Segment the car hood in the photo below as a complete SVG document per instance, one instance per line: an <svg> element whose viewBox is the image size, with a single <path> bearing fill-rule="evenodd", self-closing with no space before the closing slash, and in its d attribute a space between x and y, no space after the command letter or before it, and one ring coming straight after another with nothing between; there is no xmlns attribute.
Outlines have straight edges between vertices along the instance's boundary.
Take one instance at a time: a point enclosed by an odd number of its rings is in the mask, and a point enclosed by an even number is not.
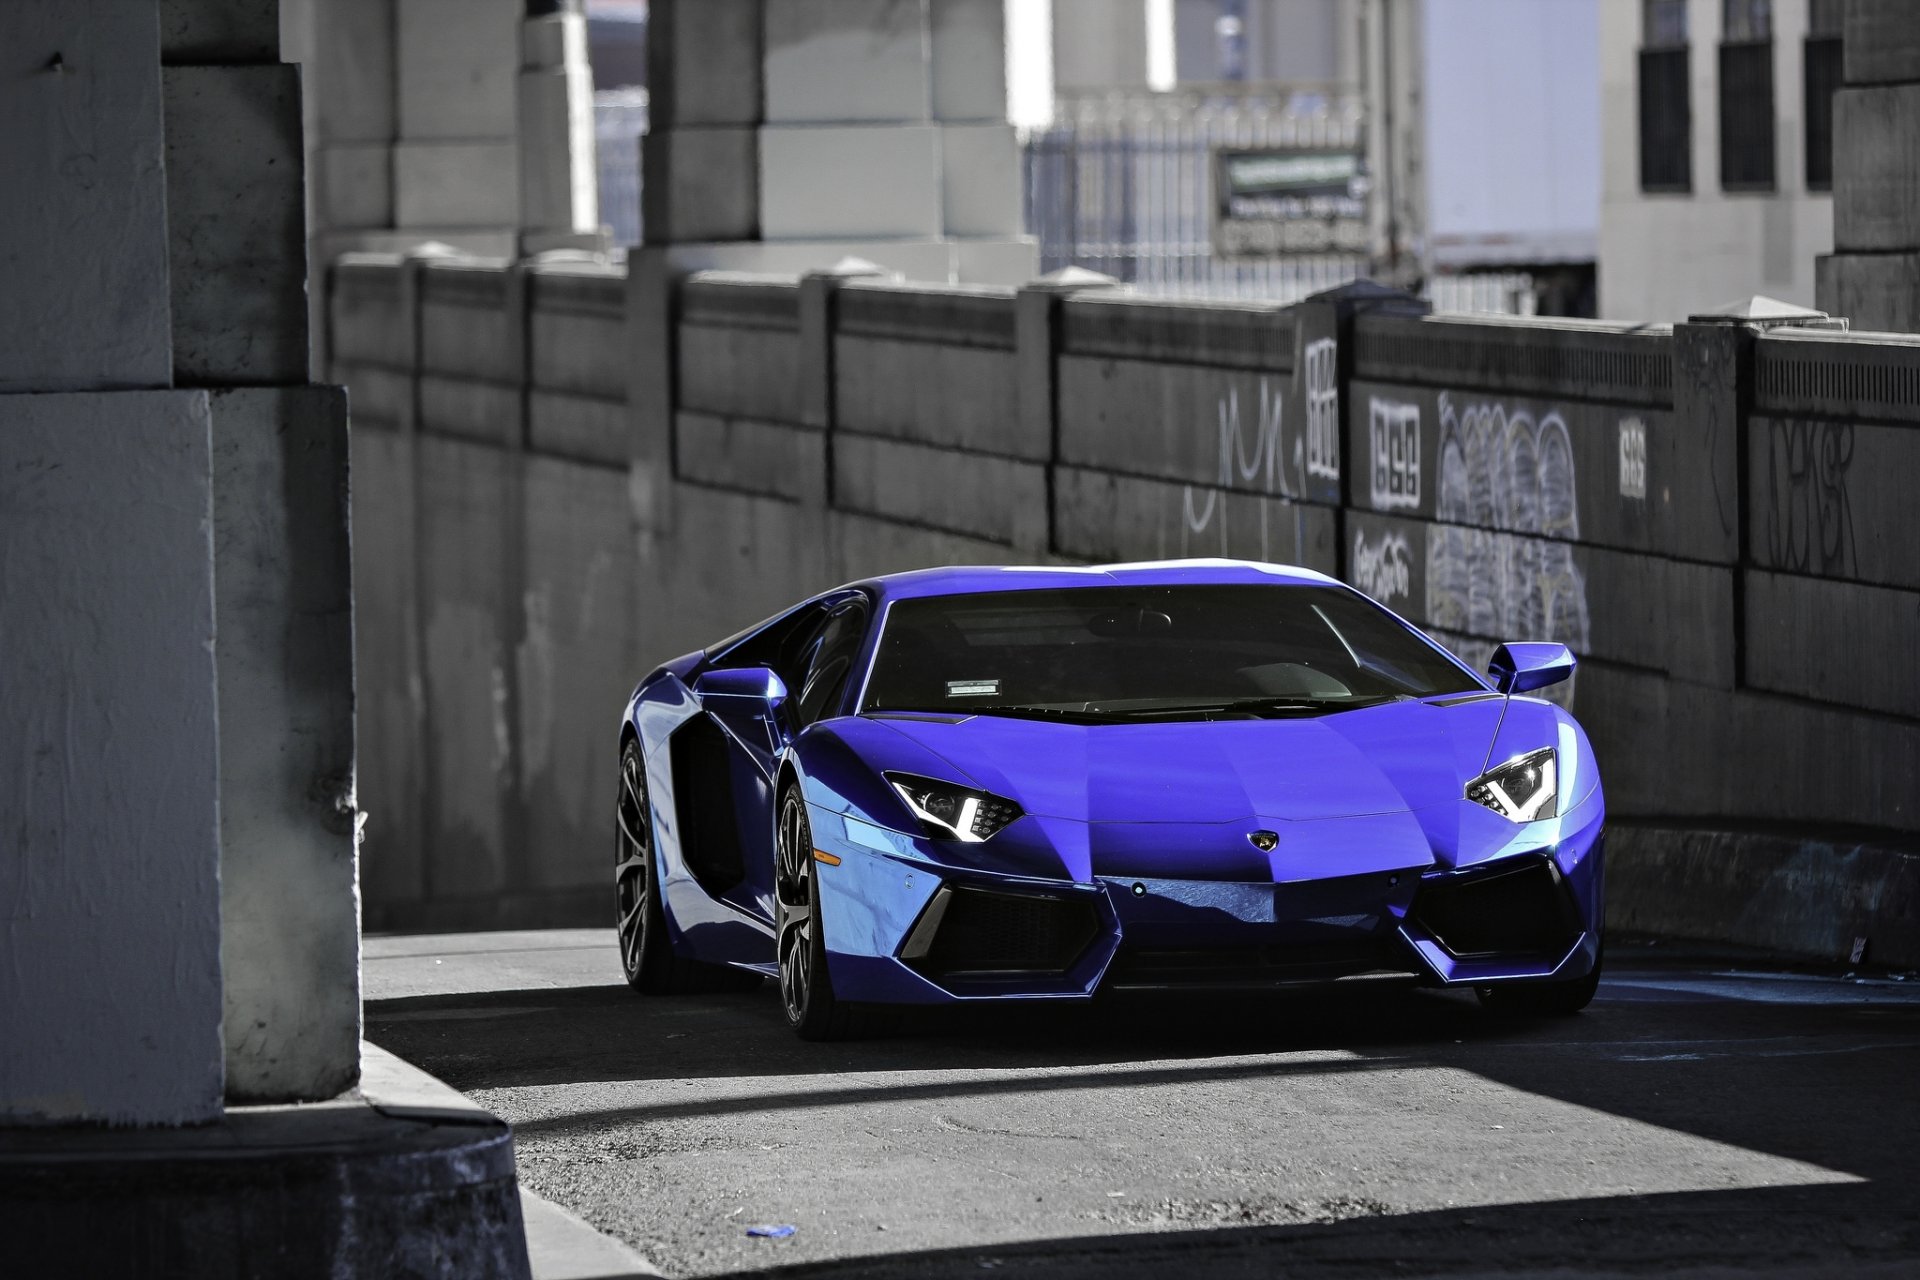
<svg viewBox="0 0 1920 1280"><path fill-rule="evenodd" d="M1221 823L1247 819L1294 821L1404 812L1459 798L1467 781L1484 769L1505 701L1490 695L1447 705L1409 701L1303 719L1261 719L1169 723L1086 725L985 715L961 719L889 717L874 718L941 758L977 786L1015 800L1028 814L1096 823Z"/></svg>

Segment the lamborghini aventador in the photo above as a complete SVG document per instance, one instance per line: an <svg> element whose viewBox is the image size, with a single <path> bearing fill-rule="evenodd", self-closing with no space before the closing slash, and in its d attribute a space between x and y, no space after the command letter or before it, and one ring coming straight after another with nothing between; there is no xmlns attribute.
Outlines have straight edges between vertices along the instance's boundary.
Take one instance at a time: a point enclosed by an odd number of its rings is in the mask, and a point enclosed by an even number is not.
<svg viewBox="0 0 1920 1280"><path fill-rule="evenodd" d="M727 989L777 977L787 1020L806 1039L844 1036L877 1007L1000 1000L1084 1000L1108 991L1265 988L1382 979L1472 988L1488 1006L1532 1013L1576 1012L1593 996L1601 967L1603 795L1585 733L1563 708L1529 693L1572 675L1574 657L1558 643L1506 643L1484 676L1364 594L1311 570L1233 561L1188 561L1088 568L944 568L873 578L813 597L735 636L662 665L638 684L622 715L615 871L619 944L627 982L644 993Z"/></svg>

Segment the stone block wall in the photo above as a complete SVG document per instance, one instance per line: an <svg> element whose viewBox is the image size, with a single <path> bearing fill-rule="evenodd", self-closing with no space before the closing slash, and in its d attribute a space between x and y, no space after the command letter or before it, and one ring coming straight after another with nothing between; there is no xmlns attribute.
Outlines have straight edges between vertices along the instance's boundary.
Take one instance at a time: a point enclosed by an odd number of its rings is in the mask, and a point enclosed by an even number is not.
<svg viewBox="0 0 1920 1280"><path fill-rule="evenodd" d="M1221 555L1307 564L1351 581L1480 663L1500 639L1559 638L1583 659L1566 696L1594 734L1618 816L1674 825L1920 833L1920 582L1903 497L1920 476L1920 339L1713 324L1667 327L1429 317L1408 297L1362 284L1291 307L1142 299L1094 280L1040 281L1019 289L910 286L875 276L702 273L677 281L643 253L623 281L617 269L365 258L335 269L333 371L355 394L363 805L371 812L364 862L369 927L602 921L616 717L624 695L653 664L734 631L810 592L868 575L936 563L1095 561Z"/></svg>

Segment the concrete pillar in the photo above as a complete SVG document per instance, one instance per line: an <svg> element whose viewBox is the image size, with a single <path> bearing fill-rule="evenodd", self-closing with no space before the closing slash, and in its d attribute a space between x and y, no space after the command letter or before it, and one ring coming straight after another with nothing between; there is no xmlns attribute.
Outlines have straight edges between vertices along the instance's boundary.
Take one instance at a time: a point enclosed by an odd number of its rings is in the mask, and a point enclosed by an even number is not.
<svg viewBox="0 0 1920 1280"><path fill-rule="evenodd" d="M1816 294L1820 310L1848 318L1855 329L1920 332L1920 149L1913 140L1920 136L1920 25L1909 0L1848 0L1843 38L1844 86L1835 96L1833 126L1834 253L1817 260Z"/></svg>
<svg viewBox="0 0 1920 1280"><path fill-rule="evenodd" d="M1016 283L1032 275L1038 255L1021 231L1018 145L1009 119L1006 0L659 0L650 9L651 130L643 145L645 235L649 244L674 246L677 265L802 272L858 255L913 279Z"/></svg>
<svg viewBox="0 0 1920 1280"><path fill-rule="evenodd" d="M1048 508L1046 548L1021 548L1030 551L1051 551L1059 546L1056 475L1060 454L1058 384L1061 303L1067 298L1081 292L1121 287L1116 278L1076 267L1067 267L1029 282L1017 292L1015 302L1015 339L1018 407L1022 437L1048 440L1046 486Z"/></svg>
<svg viewBox="0 0 1920 1280"><path fill-rule="evenodd" d="M530 0L520 36L522 57L518 86L518 124L521 176L521 249L528 254L554 248L601 248L604 244L599 228L592 77L587 55L586 24L576 0Z"/></svg>
<svg viewBox="0 0 1920 1280"><path fill-rule="evenodd" d="M0 8L0 173L0 387L0 701L10 726L0 745L0 830L7 832L4 904L9 952L0 979L0 1122L188 1123L217 1117L222 1097L218 805L209 407L205 392L172 390L158 4L74 6L63 0L18 0Z"/></svg>

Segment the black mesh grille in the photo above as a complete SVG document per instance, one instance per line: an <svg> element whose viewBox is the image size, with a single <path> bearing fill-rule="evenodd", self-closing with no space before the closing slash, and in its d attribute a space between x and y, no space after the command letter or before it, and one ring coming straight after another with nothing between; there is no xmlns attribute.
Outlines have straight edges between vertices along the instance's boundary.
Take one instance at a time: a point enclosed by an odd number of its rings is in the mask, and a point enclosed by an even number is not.
<svg viewBox="0 0 1920 1280"><path fill-rule="evenodd" d="M1294 983L1317 983L1360 974L1410 974L1405 962L1381 941L1303 946L1257 946L1196 949L1126 948L1117 956L1105 982L1112 989L1223 988L1285 986Z"/></svg>
<svg viewBox="0 0 1920 1280"><path fill-rule="evenodd" d="M1536 956L1556 958L1568 951L1581 930L1570 895L1557 869L1549 860L1530 860L1516 867L1423 884L1413 905L1413 920L1457 959L1496 956Z"/></svg>
<svg viewBox="0 0 1920 1280"><path fill-rule="evenodd" d="M1098 932L1098 917L1091 902L1049 897L1006 894L962 887L954 889L921 967L940 976L999 973L1062 973L1086 951Z"/></svg>

